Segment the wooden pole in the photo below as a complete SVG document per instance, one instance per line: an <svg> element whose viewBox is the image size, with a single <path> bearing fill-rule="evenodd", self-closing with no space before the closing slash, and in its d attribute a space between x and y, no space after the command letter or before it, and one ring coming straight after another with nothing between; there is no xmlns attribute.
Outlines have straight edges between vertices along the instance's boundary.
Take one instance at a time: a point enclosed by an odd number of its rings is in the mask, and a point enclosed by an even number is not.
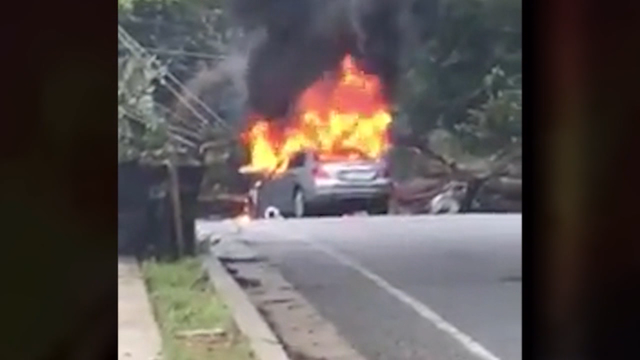
<svg viewBox="0 0 640 360"><path fill-rule="evenodd" d="M184 253L184 235L183 231L181 202L179 190L179 179L175 162L175 157L172 157L172 160L167 161L166 164L168 171L169 184L173 209L174 226L176 234L176 239L178 247L178 256L182 257Z"/></svg>

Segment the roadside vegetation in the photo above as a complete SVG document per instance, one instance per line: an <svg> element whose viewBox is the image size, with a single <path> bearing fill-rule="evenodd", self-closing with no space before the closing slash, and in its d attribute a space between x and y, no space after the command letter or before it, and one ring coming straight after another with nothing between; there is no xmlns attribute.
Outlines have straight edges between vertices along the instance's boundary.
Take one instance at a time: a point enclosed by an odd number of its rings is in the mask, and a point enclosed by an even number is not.
<svg viewBox="0 0 640 360"><path fill-rule="evenodd" d="M389 84L393 121L390 126L392 145L390 151L391 175L396 181L440 184L439 179L454 176L490 179L482 193L482 209L518 209L521 202L522 98L522 0L414 0L404 2L407 21L403 21L401 41L388 55L398 67L395 81ZM236 48L241 39L255 29L241 21L229 10L241 0L118 0L119 46L119 160L185 156L197 159L205 168L199 197L235 216L252 182L237 171L249 159L239 135L244 128L248 106L247 83L242 69L245 59ZM257 17L284 2L263 0L255 4ZM172 88L189 91L193 96L177 96ZM288 24L285 19L276 24Z"/></svg>
<svg viewBox="0 0 640 360"><path fill-rule="evenodd" d="M521 33L522 0L414 0L411 8L415 16L410 45L397 54L401 66L400 75L393 98L394 116L393 129L403 138L408 137L413 146L430 148L448 160L464 163L489 158L508 149L521 147L522 101L521 73L522 69ZM235 91L233 79L212 76L213 72L228 55L231 36L242 31L232 22L228 9L231 2L222 0L119 0L118 23L161 63L166 65L166 69L146 72L146 83L122 70L120 78L122 99L121 104L121 155L125 158L142 149L157 149L166 135L166 122L177 116L194 123L198 122L194 115L184 110L164 85L153 86L156 77L168 70L187 86L234 129L239 129L245 104ZM210 184L234 183L225 163L242 156L235 141L222 142L229 134L212 130L202 138L221 146L208 148L210 159L205 161L209 170L205 178ZM119 61L133 68L148 68L120 43ZM139 97L150 98L144 101L130 101ZM141 126L136 119L145 120ZM135 92L131 88L145 90Z"/></svg>
<svg viewBox="0 0 640 360"><path fill-rule="evenodd" d="M160 328L163 344L163 360L242 360L253 359L248 343L236 328L228 309L215 292L202 268L200 261L194 258L187 258L176 262L168 263L148 261L143 264L142 269L157 323Z"/></svg>

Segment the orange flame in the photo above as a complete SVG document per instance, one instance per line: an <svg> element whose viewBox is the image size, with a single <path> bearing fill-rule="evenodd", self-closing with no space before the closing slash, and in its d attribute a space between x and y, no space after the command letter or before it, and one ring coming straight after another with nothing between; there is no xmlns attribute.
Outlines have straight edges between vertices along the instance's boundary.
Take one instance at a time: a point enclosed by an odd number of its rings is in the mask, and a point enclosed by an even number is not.
<svg viewBox="0 0 640 360"><path fill-rule="evenodd" d="M382 96L382 89L379 79L374 75L364 73L351 56L347 55L342 61L337 77L322 77L303 92L297 102L293 118L283 130L276 122L256 116L251 117L251 127L242 135L250 151L250 163L240 171L278 174L285 170L292 156L303 149L315 152L321 161L330 161L372 159L379 158L389 147L387 129L391 121L391 117L388 104Z"/></svg>

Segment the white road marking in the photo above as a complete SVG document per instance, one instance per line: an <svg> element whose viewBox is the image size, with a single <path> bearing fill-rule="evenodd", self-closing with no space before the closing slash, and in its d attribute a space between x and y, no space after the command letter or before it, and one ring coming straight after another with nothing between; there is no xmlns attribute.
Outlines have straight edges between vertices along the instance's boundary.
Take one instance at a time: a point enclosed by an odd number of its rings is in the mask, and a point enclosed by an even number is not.
<svg viewBox="0 0 640 360"><path fill-rule="evenodd" d="M409 306L421 316L432 323L439 329L449 335L457 341L472 354L483 360L501 360L468 335L459 330L427 306L404 292L393 286L385 280L345 255L331 248L306 239L301 239L308 244L332 257L342 264L355 270L372 281L381 288L402 302Z"/></svg>
<svg viewBox="0 0 640 360"><path fill-rule="evenodd" d="M427 306L404 292L394 287L385 280L342 253L326 245L322 245L310 239L299 233L300 230L291 226L296 225L301 226L305 224L304 229L309 225L302 219L289 220L289 228L284 232L258 226L268 224L268 222L255 221L251 223L251 227L245 230L253 230L262 235L268 235L274 239L304 242L332 257L342 264L355 270L362 275L372 281L381 288L396 298L410 307L422 317L430 322L439 329L447 334L462 345L468 352L482 360L501 360L468 335L464 333L448 322ZM432 219L435 220L448 220L460 219L461 215L441 215ZM480 220L486 218L482 216L465 215L466 219ZM404 217L404 220L421 220L417 217ZM315 221L325 220L326 219L315 219ZM514 216L520 217L520 214ZM500 215L503 217L507 215ZM335 220L330 218L328 220Z"/></svg>

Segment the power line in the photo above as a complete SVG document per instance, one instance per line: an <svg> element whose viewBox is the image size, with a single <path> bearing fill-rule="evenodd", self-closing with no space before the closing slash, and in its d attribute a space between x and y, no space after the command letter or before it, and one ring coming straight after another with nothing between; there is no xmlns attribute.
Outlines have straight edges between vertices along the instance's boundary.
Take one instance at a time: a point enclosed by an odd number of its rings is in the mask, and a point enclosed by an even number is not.
<svg viewBox="0 0 640 360"><path fill-rule="evenodd" d="M229 126L219 115L212 110L177 79L174 75L167 71L165 72L166 77L172 81L182 90L182 94L177 90L173 88L167 83L163 83L186 107L194 113L198 119L208 124L208 121L181 95L183 94L187 95L207 112L224 128L231 133L233 133L232 129ZM121 40L132 52L140 58L150 58L150 57L146 49L139 44L136 40L132 38L120 24L118 24L118 33ZM155 60L152 61L155 66L161 67L161 65Z"/></svg>
<svg viewBox="0 0 640 360"><path fill-rule="evenodd" d="M171 109L165 105L161 103L154 100L153 103L164 112L168 119L169 118L175 118L186 124L189 122L184 118L180 116L179 115L176 111ZM199 126L202 123L198 123ZM200 129L202 129L201 126Z"/></svg>
<svg viewBox="0 0 640 360"><path fill-rule="evenodd" d="M199 149L197 144L192 140L200 141L202 140L200 134L194 133L188 129L182 128L172 125L167 125L167 132L172 140L186 146L196 150ZM142 117L128 110L123 108L124 115L142 124L146 124L149 122Z"/></svg>
<svg viewBox="0 0 640 360"><path fill-rule="evenodd" d="M205 126L209 124L208 120L197 110L181 95L179 91L174 88L171 84L161 81L161 84L165 86L172 94L190 110L202 123ZM144 55L142 47L125 37L119 32L118 34L120 39L135 56L140 59L150 58Z"/></svg>
<svg viewBox="0 0 640 360"><path fill-rule="evenodd" d="M135 56L141 59L151 59L145 51L143 47L136 42L131 37L127 37L125 32L120 32L121 28L119 27L119 32L118 34L120 39ZM201 121L204 126L208 125L208 120L198 111L183 97L179 91L174 88L171 84L166 83L166 81L161 81L162 86L163 85L175 96ZM153 62L155 66L161 67L161 65L156 62Z"/></svg>
<svg viewBox="0 0 640 360"><path fill-rule="evenodd" d="M215 60L221 60L225 58L224 56L220 55L214 55L203 53L178 50L163 49L155 48L149 48L145 48L150 52L157 54L161 54L179 56L210 59Z"/></svg>
<svg viewBox="0 0 640 360"><path fill-rule="evenodd" d="M207 120L196 110L191 106L188 101L183 98L178 91L168 84L163 84L182 102L192 111L194 115L202 121L200 129L202 129L203 123L205 127L208 124ZM168 134L170 138L175 145L181 144L185 146L197 149L198 147L197 145L185 139L181 134L177 133L170 128L168 128ZM131 44L127 44L124 39L121 39L125 44L133 53L137 58L141 58L141 54L138 53L135 48L132 47ZM134 118L130 112L126 111L125 112L127 115ZM188 122L182 122L180 123L188 124ZM142 119L138 118L136 119L139 121Z"/></svg>
<svg viewBox="0 0 640 360"><path fill-rule="evenodd" d="M174 75L167 71L166 76L176 84L177 84L184 94L189 96L213 117L217 121L224 127L230 130L228 126L224 120L216 113L212 110L179 81ZM130 42L128 43L138 50L136 51L145 58L149 58L149 54L148 54L146 49L142 46L126 32L122 26L118 24L118 30L122 37L125 42ZM160 67L161 65L157 61L153 61L154 65ZM187 107L192 108L191 104L188 104L183 101ZM175 95L179 97L179 95Z"/></svg>

